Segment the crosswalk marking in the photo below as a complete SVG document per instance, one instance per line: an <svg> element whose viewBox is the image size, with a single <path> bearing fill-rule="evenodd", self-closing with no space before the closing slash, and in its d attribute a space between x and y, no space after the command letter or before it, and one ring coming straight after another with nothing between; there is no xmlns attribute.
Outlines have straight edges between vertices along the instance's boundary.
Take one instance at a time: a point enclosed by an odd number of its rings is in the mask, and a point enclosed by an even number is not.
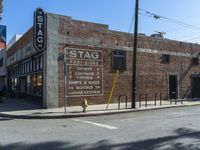
<svg viewBox="0 0 200 150"><path fill-rule="evenodd" d="M117 127L104 124L102 124L94 122L84 120L76 119L72 119L73 121L85 123L91 124L96 126L108 129L114 130L119 129Z"/></svg>

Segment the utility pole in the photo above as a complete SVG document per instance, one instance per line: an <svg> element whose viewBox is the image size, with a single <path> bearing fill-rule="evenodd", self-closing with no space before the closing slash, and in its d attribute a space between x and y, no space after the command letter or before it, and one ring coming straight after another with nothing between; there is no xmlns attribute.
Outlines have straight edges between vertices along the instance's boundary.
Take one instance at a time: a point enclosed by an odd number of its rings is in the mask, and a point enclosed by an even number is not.
<svg viewBox="0 0 200 150"><path fill-rule="evenodd" d="M135 5L135 18L134 33L134 38L133 53L133 58L132 73L132 99L131 108L136 108L136 66L137 50L137 44L138 28L138 14L139 4L139 0L136 0Z"/></svg>

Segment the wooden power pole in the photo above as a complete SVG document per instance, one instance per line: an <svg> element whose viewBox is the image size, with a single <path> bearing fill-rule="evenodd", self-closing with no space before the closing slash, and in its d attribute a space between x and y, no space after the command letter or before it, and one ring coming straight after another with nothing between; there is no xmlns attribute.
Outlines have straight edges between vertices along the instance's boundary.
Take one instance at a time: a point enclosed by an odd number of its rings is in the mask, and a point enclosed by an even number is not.
<svg viewBox="0 0 200 150"><path fill-rule="evenodd" d="M137 56L137 44L138 28L138 14L139 4L139 0L136 0L135 5L135 18L134 33L134 38L133 53L133 63L132 67L133 65L132 70L132 99L131 108L136 108L136 64L137 60L136 62Z"/></svg>

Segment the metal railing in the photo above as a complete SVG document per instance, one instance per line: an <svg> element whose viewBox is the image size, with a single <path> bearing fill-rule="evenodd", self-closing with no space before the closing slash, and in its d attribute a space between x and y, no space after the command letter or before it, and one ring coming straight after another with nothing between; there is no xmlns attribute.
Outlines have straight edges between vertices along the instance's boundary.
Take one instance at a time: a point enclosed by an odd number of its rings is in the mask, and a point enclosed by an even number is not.
<svg viewBox="0 0 200 150"><path fill-rule="evenodd" d="M139 107L143 106L142 105L142 101L143 99L145 103L145 107L147 107L148 103L148 96L154 97L154 106L157 106L158 96L159 98L160 107L162 104L162 93L157 92L155 93L149 93L139 94Z"/></svg>
<svg viewBox="0 0 200 150"><path fill-rule="evenodd" d="M147 93L139 94L139 107L143 106L142 105L143 100L145 104L145 108L146 107L148 106L149 98L151 99L151 102L154 96L154 106L157 106L158 101L160 106L164 105L163 104L163 102L162 93L160 92L156 92L154 93ZM168 101L171 103L169 104L173 104L173 100L175 105L178 103L178 99L176 95L176 92L171 93L173 94L175 98L171 99L171 97ZM183 99L180 99L181 104L183 104Z"/></svg>
<svg viewBox="0 0 200 150"><path fill-rule="evenodd" d="M177 94L176 92L172 92L172 93L175 98L170 98L170 104L174 103L173 102L174 99L174 102L176 105L178 101ZM183 104L183 99L180 100L181 104Z"/></svg>
<svg viewBox="0 0 200 150"><path fill-rule="evenodd" d="M121 102L123 99L121 98L125 98L125 109L127 109L129 107L127 106L128 100L126 95L120 95L118 99L118 110L120 110L120 106Z"/></svg>

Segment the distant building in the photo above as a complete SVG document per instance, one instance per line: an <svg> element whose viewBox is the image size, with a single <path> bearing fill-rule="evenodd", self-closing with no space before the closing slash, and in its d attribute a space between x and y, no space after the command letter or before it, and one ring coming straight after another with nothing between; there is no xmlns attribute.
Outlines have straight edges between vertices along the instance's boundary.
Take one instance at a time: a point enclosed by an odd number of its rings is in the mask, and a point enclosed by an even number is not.
<svg viewBox="0 0 200 150"><path fill-rule="evenodd" d="M7 76L6 61L5 62L6 56L6 44L5 40L4 40L1 39L6 39L6 31L4 31L2 35L2 37L5 37L0 39L2 40L1 42L0 40L0 49L1 47L0 54L0 91L4 89L3 88L7 87L7 80L6 82ZM7 49L13 45L22 35L16 35L8 42ZM6 29L5 26L1 26L1 29L5 30Z"/></svg>
<svg viewBox="0 0 200 150"><path fill-rule="evenodd" d="M5 59L6 55L5 51L6 47L6 32L7 34L6 29L7 27L4 25L0 25L0 91L2 91L6 85L6 72ZM1 2L0 0L0 10L1 8L2 0ZM0 13L1 15L1 10Z"/></svg>
<svg viewBox="0 0 200 150"><path fill-rule="evenodd" d="M0 50L0 91L2 91L4 87L5 85L6 87L6 73L5 58L5 53L6 55L5 50Z"/></svg>
<svg viewBox="0 0 200 150"><path fill-rule="evenodd" d="M6 31L7 27L4 25L0 25L0 50L5 50L6 48L6 39L7 29Z"/></svg>
<svg viewBox="0 0 200 150"><path fill-rule="evenodd" d="M15 34L9 42L8 41L7 49L8 49L22 37L22 35L16 34L16 36Z"/></svg>
<svg viewBox="0 0 200 150"><path fill-rule="evenodd" d="M3 0L0 0L0 21L2 19L3 7Z"/></svg>
<svg viewBox="0 0 200 150"><path fill-rule="evenodd" d="M131 99L132 63L133 35L127 33L109 30L108 26L106 25L75 20L70 17L47 13L46 15L47 21L47 48L41 52L36 51L33 46L33 27L28 31L6 51L7 55L6 62L8 73L8 90L11 96L24 98L39 102L46 108L55 107L60 107L64 105L64 97L66 96L68 106L75 105L80 105L83 99L86 98L89 104L96 104L107 103L108 98L110 93L117 70L121 70L118 77L112 99L114 100L121 95L127 95L129 102ZM155 96L151 93L161 93L163 99L190 98L200 98L200 72L199 59L200 45L161 38L139 35L138 40L137 65L137 101L140 94L148 94L148 100L153 100ZM66 60L66 77L65 79L64 60Z"/></svg>

